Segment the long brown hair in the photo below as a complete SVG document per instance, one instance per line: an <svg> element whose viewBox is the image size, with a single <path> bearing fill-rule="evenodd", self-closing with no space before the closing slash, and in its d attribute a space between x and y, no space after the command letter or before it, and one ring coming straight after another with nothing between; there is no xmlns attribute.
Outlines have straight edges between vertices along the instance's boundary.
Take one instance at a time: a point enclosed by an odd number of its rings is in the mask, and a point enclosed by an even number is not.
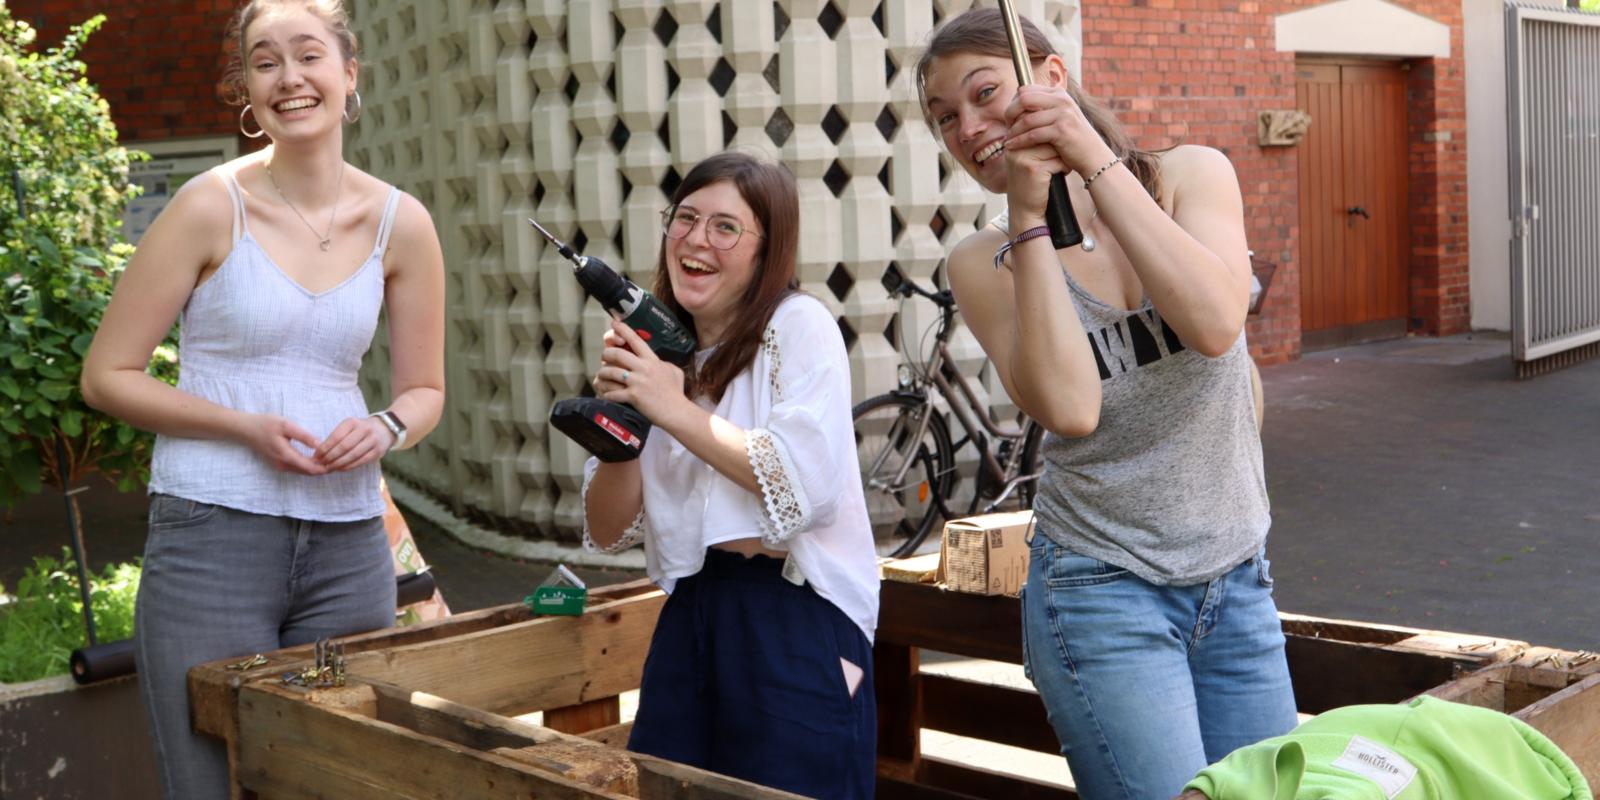
<svg viewBox="0 0 1600 800"><path fill-rule="evenodd" d="M218 87L219 94L228 105L242 106L249 102L245 79L246 57L244 36L251 24L266 11L282 8L300 8L318 17L334 35L344 62L356 61L359 51L358 39L350 28L350 18L341 0L251 0L240 8L230 23L225 36L225 50L228 60Z"/></svg>
<svg viewBox="0 0 1600 800"><path fill-rule="evenodd" d="M969 53L1010 59L1011 53L1002 18L998 8L973 8L947 21L934 33L916 65L916 84L925 121L938 134L938 126L929 113L926 92L926 74L936 60L949 55ZM1155 152L1139 149L1108 107L1084 91L1069 73L1067 81L1067 92L1078 105L1091 126L1137 178L1145 189L1157 202L1161 203L1161 184L1159 160ZM1018 17L1030 60L1036 65L1052 54L1059 55L1045 35L1027 17Z"/></svg>
<svg viewBox="0 0 1600 800"><path fill-rule="evenodd" d="M745 152L725 152L707 158L692 168L671 197L673 207L701 187L724 181L732 183L753 212L762 234L755 276L746 289L739 305L743 310L730 324L717 348L699 369L688 370L686 392L691 398L703 395L718 403L731 380L752 364L768 323L781 301L799 289L796 271L799 225L798 195L794 176L782 164L770 163ZM659 251L654 294L693 330L693 317L675 300L666 264L666 246Z"/></svg>

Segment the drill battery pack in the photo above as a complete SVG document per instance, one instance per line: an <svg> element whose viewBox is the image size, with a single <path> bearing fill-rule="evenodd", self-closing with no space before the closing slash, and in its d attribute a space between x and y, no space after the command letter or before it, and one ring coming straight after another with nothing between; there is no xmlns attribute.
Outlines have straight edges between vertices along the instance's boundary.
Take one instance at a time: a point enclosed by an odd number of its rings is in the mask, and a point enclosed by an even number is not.
<svg viewBox="0 0 1600 800"><path fill-rule="evenodd" d="M554 404L550 417L553 426L604 462L613 463L636 459L641 453L650 429L650 423L644 415L630 406L593 397L580 397L561 400Z"/></svg>

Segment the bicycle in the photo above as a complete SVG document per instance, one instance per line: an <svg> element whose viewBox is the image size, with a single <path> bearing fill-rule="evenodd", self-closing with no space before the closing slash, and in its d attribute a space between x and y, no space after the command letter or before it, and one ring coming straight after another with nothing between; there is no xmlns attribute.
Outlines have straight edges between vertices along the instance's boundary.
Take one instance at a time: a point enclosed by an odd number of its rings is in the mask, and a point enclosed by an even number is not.
<svg viewBox="0 0 1600 800"><path fill-rule="evenodd" d="M961 373L948 345L954 333L955 303L950 290L930 291L914 283L892 263L881 281L889 294L900 298L901 310L896 323L902 352L914 358L900 367L898 389L863 400L853 408L856 442L869 513L880 552L896 558L914 554L940 519L956 519L958 468L956 454L971 443L978 454L976 480L962 516L1010 508L1030 509L1037 489L1039 450L1045 430L1020 412L1016 420L996 423L978 398L969 378ZM933 329L935 346L925 363L918 364L903 335L904 304L914 296L924 297L938 306L940 317ZM953 442L943 405L959 425L965 437Z"/></svg>

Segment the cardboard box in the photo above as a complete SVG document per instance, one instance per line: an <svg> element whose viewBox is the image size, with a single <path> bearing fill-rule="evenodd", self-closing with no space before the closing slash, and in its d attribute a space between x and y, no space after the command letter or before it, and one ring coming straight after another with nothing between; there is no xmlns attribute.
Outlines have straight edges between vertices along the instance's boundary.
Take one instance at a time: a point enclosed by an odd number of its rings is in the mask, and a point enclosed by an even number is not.
<svg viewBox="0 0 1600 800"><path fill-rule="evenodd" d="M938 580L948 590L983 595L1017 595L1026 581L1029 557L1028 536L1033 524L1033 512L1029 510L982 515L954 520L947 523L944 530Z"/></svg>

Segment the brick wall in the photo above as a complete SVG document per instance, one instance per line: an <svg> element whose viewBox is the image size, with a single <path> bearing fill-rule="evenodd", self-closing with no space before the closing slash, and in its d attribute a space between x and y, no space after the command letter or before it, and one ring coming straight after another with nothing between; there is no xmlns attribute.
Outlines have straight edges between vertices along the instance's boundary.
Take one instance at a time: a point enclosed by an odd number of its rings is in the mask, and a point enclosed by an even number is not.
<svg viewBox="0 0 1600 800"><path fill-rule="evenodd" d="M237 134L237 110L224 105L215 90L223 68L222 45L225 30L238 3L233 0L141 0L119 4L85 0L10 0L12 15L39 28L41 44L54 46L71 26L101 12L108 18L100 30L90 37L82 57L88 67L88 76L108 102L123 141L134 141Z"/></svg>
<svg viewBox="0 0 1600 800"><path fill-rule="evenodd" d="M1245 200L1248 237L1258 259L1279 264L1262 313L1247 324L1251 351L1261 363L1273 363L1297 357L1300 349L1297 157L1296 147L1260 148L1255 135L1258 110L1295 108L1294 54L1274 50L1274 16L1318 4L1315 0L1264 0L1260 3L1217 0L1086 0L1083 9L1083 83L1089 92L1108 99L1142 146L1158 148L1181 142L1213 146L1228 154L1238 173ZM1464 81L1460 4L1451 0L1401 0L1395 4L1451 27L1451 59L1421 59L1413 63L1409 92L1411 173L1411 286L1413 330L1438 336L1463 331L1469 325Z"/></svg>

